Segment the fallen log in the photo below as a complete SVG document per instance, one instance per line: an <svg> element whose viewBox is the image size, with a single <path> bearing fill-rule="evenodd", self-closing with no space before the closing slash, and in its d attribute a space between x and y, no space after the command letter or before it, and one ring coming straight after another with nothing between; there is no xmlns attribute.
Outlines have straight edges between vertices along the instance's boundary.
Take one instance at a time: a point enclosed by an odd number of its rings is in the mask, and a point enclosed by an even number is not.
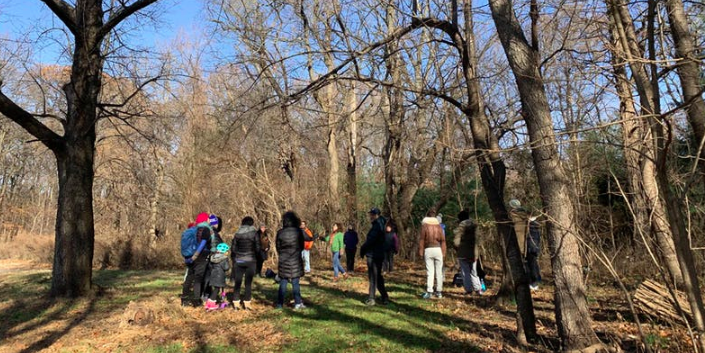
<svg viewBox="0 0 705 353"><path fill-rule="evenodd" d="M683 318L676 306L671 294L666 286L652 280L647 280L639 285L634 295L634 299L636 306L642 313L656 318L662 320L684 324ZM688 321L692 320L692 313L688 303L686 294L680 291L676 291L676 298Z"/></svg>

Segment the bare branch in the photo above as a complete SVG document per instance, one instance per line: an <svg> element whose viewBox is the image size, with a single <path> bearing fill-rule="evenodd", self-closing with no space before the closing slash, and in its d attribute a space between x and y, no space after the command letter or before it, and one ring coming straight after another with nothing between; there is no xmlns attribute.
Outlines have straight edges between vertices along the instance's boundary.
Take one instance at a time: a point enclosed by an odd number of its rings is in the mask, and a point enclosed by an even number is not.
<svg viewBox="0 0 705 353"><path fill-rule="evenodd" d="M159 0L138 0L132 4L124 7L111 15L106 23L104 24L99 33L99 37L101 38L108 34L108 33L124 20L135 13L158 1Z"/></svg>
<svg viewBox="0 0 705 353"><path fill-rule="evenodd" d="M45 144L49 149L53 150L59 147L62 140L62 137L43 124L30 113L20 107L4 94L0 90L0 113L19 125L32 135Z"/></svg>
<svg viewBox="0 0 705 353"><path fill-rule="evenodd" d="M76 35L77 30L75 8L64 0L40 0L48 6L51 10L67 27L72 33L72 34Z"/></svg>

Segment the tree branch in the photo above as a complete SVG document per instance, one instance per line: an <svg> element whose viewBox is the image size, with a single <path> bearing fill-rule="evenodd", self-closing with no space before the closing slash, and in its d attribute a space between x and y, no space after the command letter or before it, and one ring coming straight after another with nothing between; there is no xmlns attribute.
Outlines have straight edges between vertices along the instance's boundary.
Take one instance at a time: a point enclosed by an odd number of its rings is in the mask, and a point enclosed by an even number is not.
<svg viewBox="0 0 705 353"><path fill-rule="evenodd" d="M99 34L99 38L101 38L108 34L108 33L124 20L138 11L143 9L159 0L139 0L128 6L125 6L121 9L111 15L107 21L100 30Z"/></svg>
<svg viewBox="0 0 705 353"><path fill-rule="evenodd" d="M67 27L72 33L72 34L76 35L77 28L76 25L76 21L75 8L64 0L41 0L56 15Z"/></svg>
<svg viewBox="0 0 705 353"><path fill-rule="evenodd" d="M62 141L62 137L43 124L31 114L17 105L8 97L0 91L0 112L5 116L23 128L29 133L46 145L49 149L54 150L59 147Z"/></svg>

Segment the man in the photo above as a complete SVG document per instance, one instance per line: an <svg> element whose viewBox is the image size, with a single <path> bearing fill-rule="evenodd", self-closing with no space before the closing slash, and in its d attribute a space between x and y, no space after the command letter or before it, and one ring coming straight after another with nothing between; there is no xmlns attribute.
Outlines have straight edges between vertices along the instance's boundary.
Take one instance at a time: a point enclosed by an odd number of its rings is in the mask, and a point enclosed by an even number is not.
<svg viewBox="0 0 705 353"><path fill-rule="evenodd" d="M304 264L304 273L311 273L310 258L310 251L312 248L314 241L314 237L313 233L307 226L306 221L301 221L301 226L299 227L303 230L304 236L304 249L301 253Z"/></svg>
<svg viewBox="0 0 705 353"><path fill-rule="evenodd" d="M260 243L260 250L257 254L257 261L256 272L259 277L263 276L262 274L263 264L266 260L268 256L268 252L270 249L270 241L268 237L266 225L261 225L259 229L257 234L257 238Z"/></svg>
<svg viewBox="0 0 705 353"><path fill-rule="evenodd" d="M372 307L376 304L375 299L376 290L379 290L381 297L381 304L385 305L389 303L389 298L385 286L382 270L385 252L385 220L381 215L379 208L372 208L368 213L372 224L371 228L367 235L366 241L362 246L360 250L360 255L367 258L368 273L369 281L369 297L365 304Z"/></svg>
<svg viewBox="0 0 705 353"><path fill-rule="evenodd" d="M197 243L202 244L198 251L191 258L185 259L187 266L187 273L183 284L182 293L182 305L190 304L196 308L202 305L201 295L203 294L203 287L206 271L208 267L211 244L211 239L213 231L209 223L209 215L206 213L202 213L197 216L195 223ZM189 301L189 292L193 286L193 293Z"/></svg>
<svg viewBox="0 0 705 353"><path fill-rule="evenodd" d="M434 297L440 299L442 298L443 280L444 280L443 271L443 262L446 252L446 247L445 236L438 220L435 209L428 210L427 216L422 221L422 226L419 239L419 256L424 258L427 271L427 283L426 290L422 296L425 300ZM434 278L436 283L434 293Z"/></svg>
<svg viewBox="0 0 705 353"><path fill-rule="evenodd" d="M534 291L538 290L541 282L540 268L539 267L538 260L541 250L541 240L539 227L540 227L536 217L531 217L529 220L529 235L527 241L527 253L526 257L527 265L530 277L530 289Z"/></svg>
<svg viewBox="0 0 705 353"><path fill-rule="evenodd" d="M346 259L347 271L351 276L354 272L355 257L357 250L357 246L359 242L358 234L354 229L353 225L350 225L344 235L344 240Z"/></svg>
<svg viewBox="0 0 705 353"><path fill-rule="evenodd" d="M454 232L454 244L457 251L458 260L463 280L463 284L466 294L476 293L479 295L483 295L482 285L479 277L477 271L479 253L478 252L478 242L476 236L476 225L470 217L469 210L463 210L457 215L459 223Z"/></svg>

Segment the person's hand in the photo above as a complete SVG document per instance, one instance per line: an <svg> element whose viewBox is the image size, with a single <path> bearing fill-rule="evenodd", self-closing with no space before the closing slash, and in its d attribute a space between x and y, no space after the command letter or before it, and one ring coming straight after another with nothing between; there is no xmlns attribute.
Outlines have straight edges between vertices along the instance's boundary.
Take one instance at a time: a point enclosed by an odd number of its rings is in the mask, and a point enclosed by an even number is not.
<svg viewBox="0 0 705 353"><path fill-rule="evenodd" d="M185 258L185 264L189 265L193 263L193 258L191 257L187 258Z"/></svg>

